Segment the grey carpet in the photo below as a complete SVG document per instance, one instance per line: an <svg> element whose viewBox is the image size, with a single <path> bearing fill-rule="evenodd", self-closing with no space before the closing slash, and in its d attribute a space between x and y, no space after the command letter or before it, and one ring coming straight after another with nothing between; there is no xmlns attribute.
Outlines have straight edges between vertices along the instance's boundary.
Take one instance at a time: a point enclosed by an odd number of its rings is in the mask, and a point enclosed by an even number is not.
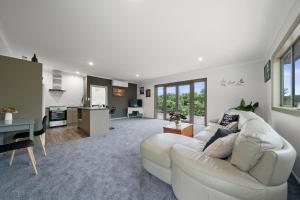
<svg viewBox="0 0 300 200"><path fill-rule="evenodd" d="M86 138L61 144L51 145L47 146L47 157L45 158L39 148L35 148L34 152L38 163L39 176L33 176L31 167L28 163L28 158L25 152L18 152L15 159L12 167L8 167L9 157L0 156L0 199L56 200L80 199L91 200L95 199L104 200L176 200L171 187L148 173L142 168L139 150L139 144L142 139L151 135L162 131L162 125L167 124L168 122L150 119L113 120L114 129L103 135L91 138ZM289 189L289 200L294 200L299 198L299 186L294 179L292 180ZM202 127L198 126L196 131L198 132Z"/></svg>

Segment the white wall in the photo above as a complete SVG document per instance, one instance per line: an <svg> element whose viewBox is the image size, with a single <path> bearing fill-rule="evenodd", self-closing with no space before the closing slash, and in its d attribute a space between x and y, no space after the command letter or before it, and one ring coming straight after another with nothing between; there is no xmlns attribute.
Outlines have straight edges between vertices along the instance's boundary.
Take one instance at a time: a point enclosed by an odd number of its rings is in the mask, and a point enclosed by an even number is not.
<svg viewBox="0 0 300 200"><path fill-rule="evenodd" d="M7 41L7 40L4 35L2 31L3 29L0 24L0 55L6 55L4 56L14 57L13 54L13 53Z"/></svg>
<svg viewBox="0 0 300 200"><path fill-rule="evenodd" d="M80 106L82 105L81 100L83 96L84 92L84 84L83 77L81 76L65 73L62 74L62 89L67 90L63 93L49 92L49 89L52 89L52 71L48 70L44 70L43 73L44 95L44 105L45 107L52 106Z"/></svg>
<svg viewBox="0 0 300 200"><path fill-rule="evenodd" d="M150 118L154 117L154 86L158 84L189 80L203 78L207 78L208 83L207 84L208 89L207 98L208 107L207 111L208 119L217 118L227 109L238 105L242 97L247 101L257 101L260 103L260 107L257 112L264 118L264 112L265 97L263 87L264 83L263 78L263 71L264 63L259 61L255 62L244 64L203 69L201 70L174 75L146 81L138 85L138 88L144 85L145 89L151 89L151 97L146 99L145 95L140 95L138 90L138 98L144 99L143 100L145 116ZM228 80L237 81L241 78L243 78L245 82L245 86L226 86L228 87L221 86L221 82L223 79Z"/></svg>
<svg viewBox="0 0 300 200"><path fill-rule="evenodd" d="M298 154L296 162L294 168L294 173L297 177L299 181L300 179L300 127L300 118L286 114L274 111L271 109L272 105L272 94L271 90L272 88L270 80L265 87L265 92L267 101L266 102L267 106L266 107L267 118L268 122L272 125L274 129L289 141L293 145L296 150ZM300 1L296 1L296 2L286 19L273 43L273 45L266 60L271 58L271 57L290 28L299 14L300 12Z"/></svg>

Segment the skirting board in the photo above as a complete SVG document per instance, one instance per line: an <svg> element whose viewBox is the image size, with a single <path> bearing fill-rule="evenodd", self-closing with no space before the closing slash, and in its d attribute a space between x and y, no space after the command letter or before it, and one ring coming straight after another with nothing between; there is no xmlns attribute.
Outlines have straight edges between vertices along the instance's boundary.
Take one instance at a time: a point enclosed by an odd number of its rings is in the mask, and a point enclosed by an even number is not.
<svg viewBox="0 0 300 200"><path fill-rule="evenodd" d="M117 118L111 118L111 120L116 120L123 119L127 119L127 117L119 117Z"/></svg>
<svg viewBox="0 0 300 200"><path fill-rule="evenodd" d="M292 171L292 173L295 178L300 185L300 178L296 175L294 171Z"/></svg>
<svg viewBox="0 0 300 200"><path fill-rule="evenodd" d="M118 118L111 118L111 120L115 120L124 119L128 119L128 117L120 117ZM155 118L145 117L141 117L144 119L153 119Z"/></svg>

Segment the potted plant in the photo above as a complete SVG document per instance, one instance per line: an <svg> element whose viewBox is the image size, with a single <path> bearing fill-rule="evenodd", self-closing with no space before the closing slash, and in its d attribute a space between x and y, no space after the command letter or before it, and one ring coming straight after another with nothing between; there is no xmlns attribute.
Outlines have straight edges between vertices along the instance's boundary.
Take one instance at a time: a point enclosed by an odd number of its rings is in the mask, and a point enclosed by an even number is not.
<svg viewBox="0 0 300 200"><path fill-rule="evenodd" d="M169 113L170 119L170 121L174 121L176 125L176 126L180 125L181 119L187 119L187 117L178 112L171 112Z"/></svg>
<svg viewBox="0 0 300 200"><path fill-rule="evenodd" d="M5 121L12 121L13 119L13 118L12 114L17 113L19 112L15 109L17 108L6 106L8 107L4 107L0 110L2 111L0 112L5 114Z"/></svg>
<svg viewBox="0 0 300 200"><path fill-rule="evenodd" d="M251 100L250 104L246 105L246 103L244 99L242 99L239 106L238 106L233 109L244 111L249 111L256 112L254 111L258 108L259 104L258 102L257 102L253 104L252 105L252 101Z"/></svg>

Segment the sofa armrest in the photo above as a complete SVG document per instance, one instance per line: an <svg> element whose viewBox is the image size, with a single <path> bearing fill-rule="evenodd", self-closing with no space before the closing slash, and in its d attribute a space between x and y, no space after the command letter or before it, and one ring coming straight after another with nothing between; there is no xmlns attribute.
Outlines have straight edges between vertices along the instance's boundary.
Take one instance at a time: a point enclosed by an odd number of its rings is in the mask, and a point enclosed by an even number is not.
<svg viewBox="0 0 300 200"><path fill-rule="evenodd" d="M217 118L213 118L215 119L210 119L209 122L212 123L218 123L219 121L219 119Z"/></svg>
<svg viewBox="0 0 300 200"><path fill-rule="evenodd" d="M218 129L219 128L223 128L223 126L222 126L217 123L209 123L209 125L203 129L203 130L198 133L194 135L194 139L195 138L202 141L206 143L216 132Z"/></svg>
<svg viewBox="0 0 300 200"><path fill-rule="evenodd" d="M210 157L206 155L202 152L198 152L192 149L185 146L178 144L174 144L171 150L172 170L172 176L173 181L177 181L174 179L181 179L181 176L176 176L176 172L179 169L188 176L193 178L193 181L199 182L201 184L218 191L234 196L238 199L260 199L264 199L265 193L265 186L258 181L247 173L240 170L229 162L225 160ZM251 193L255 193L255 198L249 197L250 198L245 198L243 194L249 194Z"/></svg>
<svg viewBox="0 0 300 200"><path fill-rule="evenodd" d="M296 152L292 145L290 144L285 140L284 139L285 144L283 149L279 150L272 150L266 151L256 165L249 172L250 174L262 183L268 186L274 186L279 185L285 183L290 175L291 172L296 158Z"/></svg>

